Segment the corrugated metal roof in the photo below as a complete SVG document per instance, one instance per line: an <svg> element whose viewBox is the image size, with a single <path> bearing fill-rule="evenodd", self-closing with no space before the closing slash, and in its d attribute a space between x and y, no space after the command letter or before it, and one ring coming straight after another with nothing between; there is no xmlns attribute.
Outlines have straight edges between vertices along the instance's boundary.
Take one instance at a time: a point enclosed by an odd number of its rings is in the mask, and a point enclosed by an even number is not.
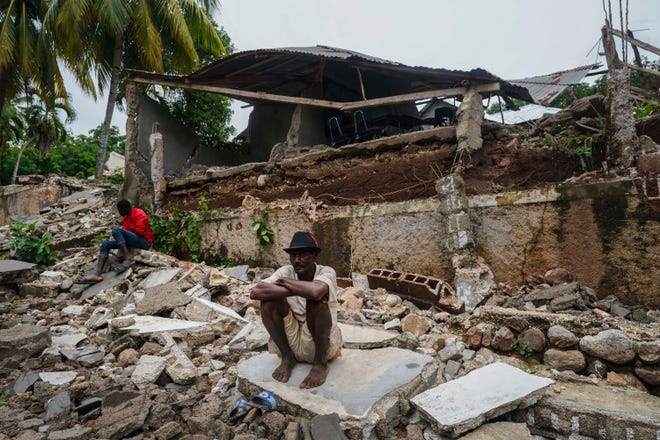
<svg viewBox="0 0 660 440"><path fill-rule="evenodd" d="M572 69L554 73L522 79L509 80L510 83L518 86L527 88L535 103L546 106L561 93L566 87L578 84L582 81L589 71L599 66L598 64L593 64L582 66Z"/></svg>
<svg viewBox="0 0 660 440"><path fill-rule="evenodd" d="M546 114L554 114L560 111L562 109L533 104L529 104L522 107L518 110L507 110L502 112L502 114L498 113L492 114L485 114L484 118L491 121L503 123L508 125L512 125L538 119L542 117Z"/></svg>
<svg viewBox="0 0 660 440"><path fill-rule="evenodd" d="M479 68L467 71L422 67L414 67L348 50L326 46L313 47L295 47L253 50L236 53L215 62L189 75L186 80L209 85L290 96L299 96L313 84L319 72L320 63L324 63L326 71L333 71L331 80L336 81L342 76L343 86L360 93L360 87L356 70L359 69L367 87L371 79L388 77L397 80L403 80L408 83L394 94L412 93L437 89L446 89L461 86L464 80L477 85L499 81L506 95L531 102L531 97L525 88L511 84L483 69Z"/></svg>

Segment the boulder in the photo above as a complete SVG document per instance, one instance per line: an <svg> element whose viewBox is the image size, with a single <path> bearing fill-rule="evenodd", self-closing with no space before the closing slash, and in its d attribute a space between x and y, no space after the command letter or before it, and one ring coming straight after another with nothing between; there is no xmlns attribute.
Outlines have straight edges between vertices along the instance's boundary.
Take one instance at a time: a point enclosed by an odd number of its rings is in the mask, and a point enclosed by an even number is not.
<svg viewBox="0 0 660 440"><path fill-rule="evenodd" d="M574 346L578 343L579 339L576 335L564 327L560 325L553 325L548 329L547 334L548 339L551 345L555 347L562 348L566 348Z"/></svg>
<svg viewBox="0 0 660 440"><path fill-rule="evenodd" d="M654 340L656 341L642 342L638 343L638 356L644 363L654 365L660 361L660 340Z"/></svg>
<svg viewBox="0 0 660 440"><path fill-rule="evenodd" d="M553 285L569 283L573 281L573 275L567 270L563 268L556 268L547 271L543 277L546 283Z"/></svg>
<svg viewBox="0 0 660 440"><path fill-rule="evenodd" d="M427 319L421 316L414 314L409 314L401 320L401 327L403 332L409 332L418 337L423 335L430 329L430 325Z"/></svg>
<svg viewBox="0 0 660 440"><path fill-rule="evenodd" d="M552 348L544 352L543 362L549 366L557 370L562 371L571 370L569 371L579 372L585 368L586 363L584 355L579 350L570 350L564 351Z"/></svg>
<svg viewBox="0 0 660 440"><path fill-rule="evenodd" d="M581 339L579 344L580 350L592 356L600 358L621 365L629 362L634 359L636 354L635 345L621 330L611 329L599 333L594 336L586 336Z"/></svg>
<svg viewBox="0 0 660 440"><path fill-rule="evenodd" d="M512 331L507 327L503 327L505 326L499 328L492 339L491 347L497 350L504 351L511 351L512 347L515 337Z"/></svg>
<svg viewBox="0 0 660 440"><path fill-rule="evenodd" d="M17 325L8 329L0 329L0 362L11 359L19 361L39 355L44 349L51 345L51 337L49 328L45 327L36 326L28 324Z"/></svg>
<svg viewBox="0 0 660 440"><path fill-rule="evenodd" d="M524 344L534 353L540 353L544 351L546 344L546 340L545 336L543 332L537 328L532 327L527 329L523 331L519 334L517 339L519 343Z"/></svg>

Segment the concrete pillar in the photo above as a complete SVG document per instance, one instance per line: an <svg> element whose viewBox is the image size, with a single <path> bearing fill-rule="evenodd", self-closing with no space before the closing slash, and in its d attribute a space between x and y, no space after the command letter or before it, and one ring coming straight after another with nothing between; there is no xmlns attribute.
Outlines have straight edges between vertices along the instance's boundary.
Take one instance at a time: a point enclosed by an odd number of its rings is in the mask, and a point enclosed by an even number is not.
<svg viewBox="0 0 660 440"><path fill-rule="evenodd" d="M287 134L287 147L292 148L296 148L299 144L299 135L302 116L302 104L297 104L292 114L291 120L291 124L289 130Z"/></svg>
<svg viewBox="0 0 660 440"><path fill-rule="evenodd" d="M481 149L483 144L483 140L481 134L481 127L484 116L484 112L481 94L470 87L464 96L463 101L457 111L457 121L456 134L458 142L458 152L469 152L467 153Z"/></svg>
<svg viewBox="0 0 660 440"><path fill-rule="evenodd" d="M631 167L634 163L634 159L639 153L639 140L636 133L632 101L629 84L630 78L629 68L625 67L620 69L610 69L610 76L607 81L606 105L608 112L607 130L609 137L608 147L609 151L608 158L616 164L625 167Z"/></svg>
<svg viewBox="0 0 660 440"><path fill-rule="evenodd" d="M151 179L153 186L153 191L154 195L153 204L155 209L159 209L161 206L164 198L166 187L166 182L164 176L164 148L163 135L157 132L151 134L149 140L151 148L151 158L150 162L151 168Z"/></svg>
<svg viewBox="0 0 660 440"><path fill-rule="evenodd" d="M447 249L454 254L452 258L452 263L454 270L454 279L456 294L464 301L466 311L472 311L482 300L488 296L494 287L493 275L490 269L481 258L476 256L474 239L474 235L469 215L467 199L463 179L457 172L436 181L436 190L441 197L441 203L440 210L446 219L447 240L446 245Z"/></svg>
<svg viewBox="0 0 660 440"><path fill-rule="evenodd" d="M139 126L138 122L139 106L139 91L136 83L128 81L126 88L126 109L127 113L126 130L124 181L119 196L132 201L134 206L153 208L153 188L148 178L138 166L138 140Z"/></svg>

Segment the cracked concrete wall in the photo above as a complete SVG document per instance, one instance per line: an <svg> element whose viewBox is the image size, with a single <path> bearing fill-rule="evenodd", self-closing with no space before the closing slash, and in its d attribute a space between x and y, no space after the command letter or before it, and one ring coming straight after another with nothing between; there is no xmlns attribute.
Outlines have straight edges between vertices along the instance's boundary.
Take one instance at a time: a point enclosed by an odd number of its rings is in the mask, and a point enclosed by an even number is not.
<svg viewBox="0 0 660 440"><path fill-rule="evenodd" d="M468 197L476 252L492 270L496 281L520 286L528 275L557 267L570 270L578 281L596 290L599 296L615 295L626 304L643 304L649 307L660 307L660 258L660 224L656 215L642 201L629 179L617 182L582 185L567 185L553 192L533 190L515 196L499 193L489 206L481 196ZM204 253L208 256L221 255L269 266L288 264L287 255L282 251L296 230L311 230L317 234L323 248L318 262L334 266L340 276L350 276L351 272L368 273L373 267L416 273L453 281L452 251L447 248L446 216L441 213L441 200L431 198L400 203L374 204L352 207L329 207L319 216L303 204L279 204L230 217L219 213L202 223ZM262 247L250 226L253 221L263 219L274 230L275 244Z"/></svg>
<svg viewBox="0 0 660 440"><path fill-rule="evenodd" d="M456 133L459 151L471 152L481 149L483 144L483 140L481 134L481 126L483 121L484 113L482 98L478 92L471 88L464 94L463 101L459 107L457 113L457 124Z"/></svg>
<svg viewBox="0 0 660 440"><path fill-rule="evenodd" d="M26 216L38 214L43 209L57 202L63 194L60 185L54 184L43 184L45 185L32 186L12 185L0 187L0 226L10 224L15 219L21 216Z"/></svg>
<svg viewBox="0 0 660 440"><path fill-rule="evenodd" d="M608 109L609 155L617 164L628 167L633 164L634 157L639 151L639 140L637 136L635 123L633 113L633 108L629 85L630 79L630 71L626 68L621 69L611 69L610 76L607 81L606 105Z"/></svg>

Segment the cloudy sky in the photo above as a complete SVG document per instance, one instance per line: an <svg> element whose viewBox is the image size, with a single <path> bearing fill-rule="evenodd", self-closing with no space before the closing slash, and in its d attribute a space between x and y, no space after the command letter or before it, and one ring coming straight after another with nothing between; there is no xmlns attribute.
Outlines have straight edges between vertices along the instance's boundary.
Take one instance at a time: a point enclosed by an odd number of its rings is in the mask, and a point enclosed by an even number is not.
<svg viewBox="0 0 660 440"><path fill-rule="evenodd" d="M598 56L600 33L605 17L602 0L461 0L410 0L404 1L382 0L277 0L224 0L216 19L226 30L238 51L266 48L326 45L347 49L413 66L468 70L480 67L507 80L549 73L605 60ZM638 38L660 48L660 0L628 0L628 27ZM102 99L95 103L71 86L74 103L80 117L72 126L73 133L84 133L102 123L105 105ZM235 102L233 124L240 131L246 126L249 109L239 108L243 103ZM125 116L116 110L113 122L124 133ZM620 27L619 1L612 1L615 27ZM653 59L659 58L650 53L642 51Z"/></svg>

